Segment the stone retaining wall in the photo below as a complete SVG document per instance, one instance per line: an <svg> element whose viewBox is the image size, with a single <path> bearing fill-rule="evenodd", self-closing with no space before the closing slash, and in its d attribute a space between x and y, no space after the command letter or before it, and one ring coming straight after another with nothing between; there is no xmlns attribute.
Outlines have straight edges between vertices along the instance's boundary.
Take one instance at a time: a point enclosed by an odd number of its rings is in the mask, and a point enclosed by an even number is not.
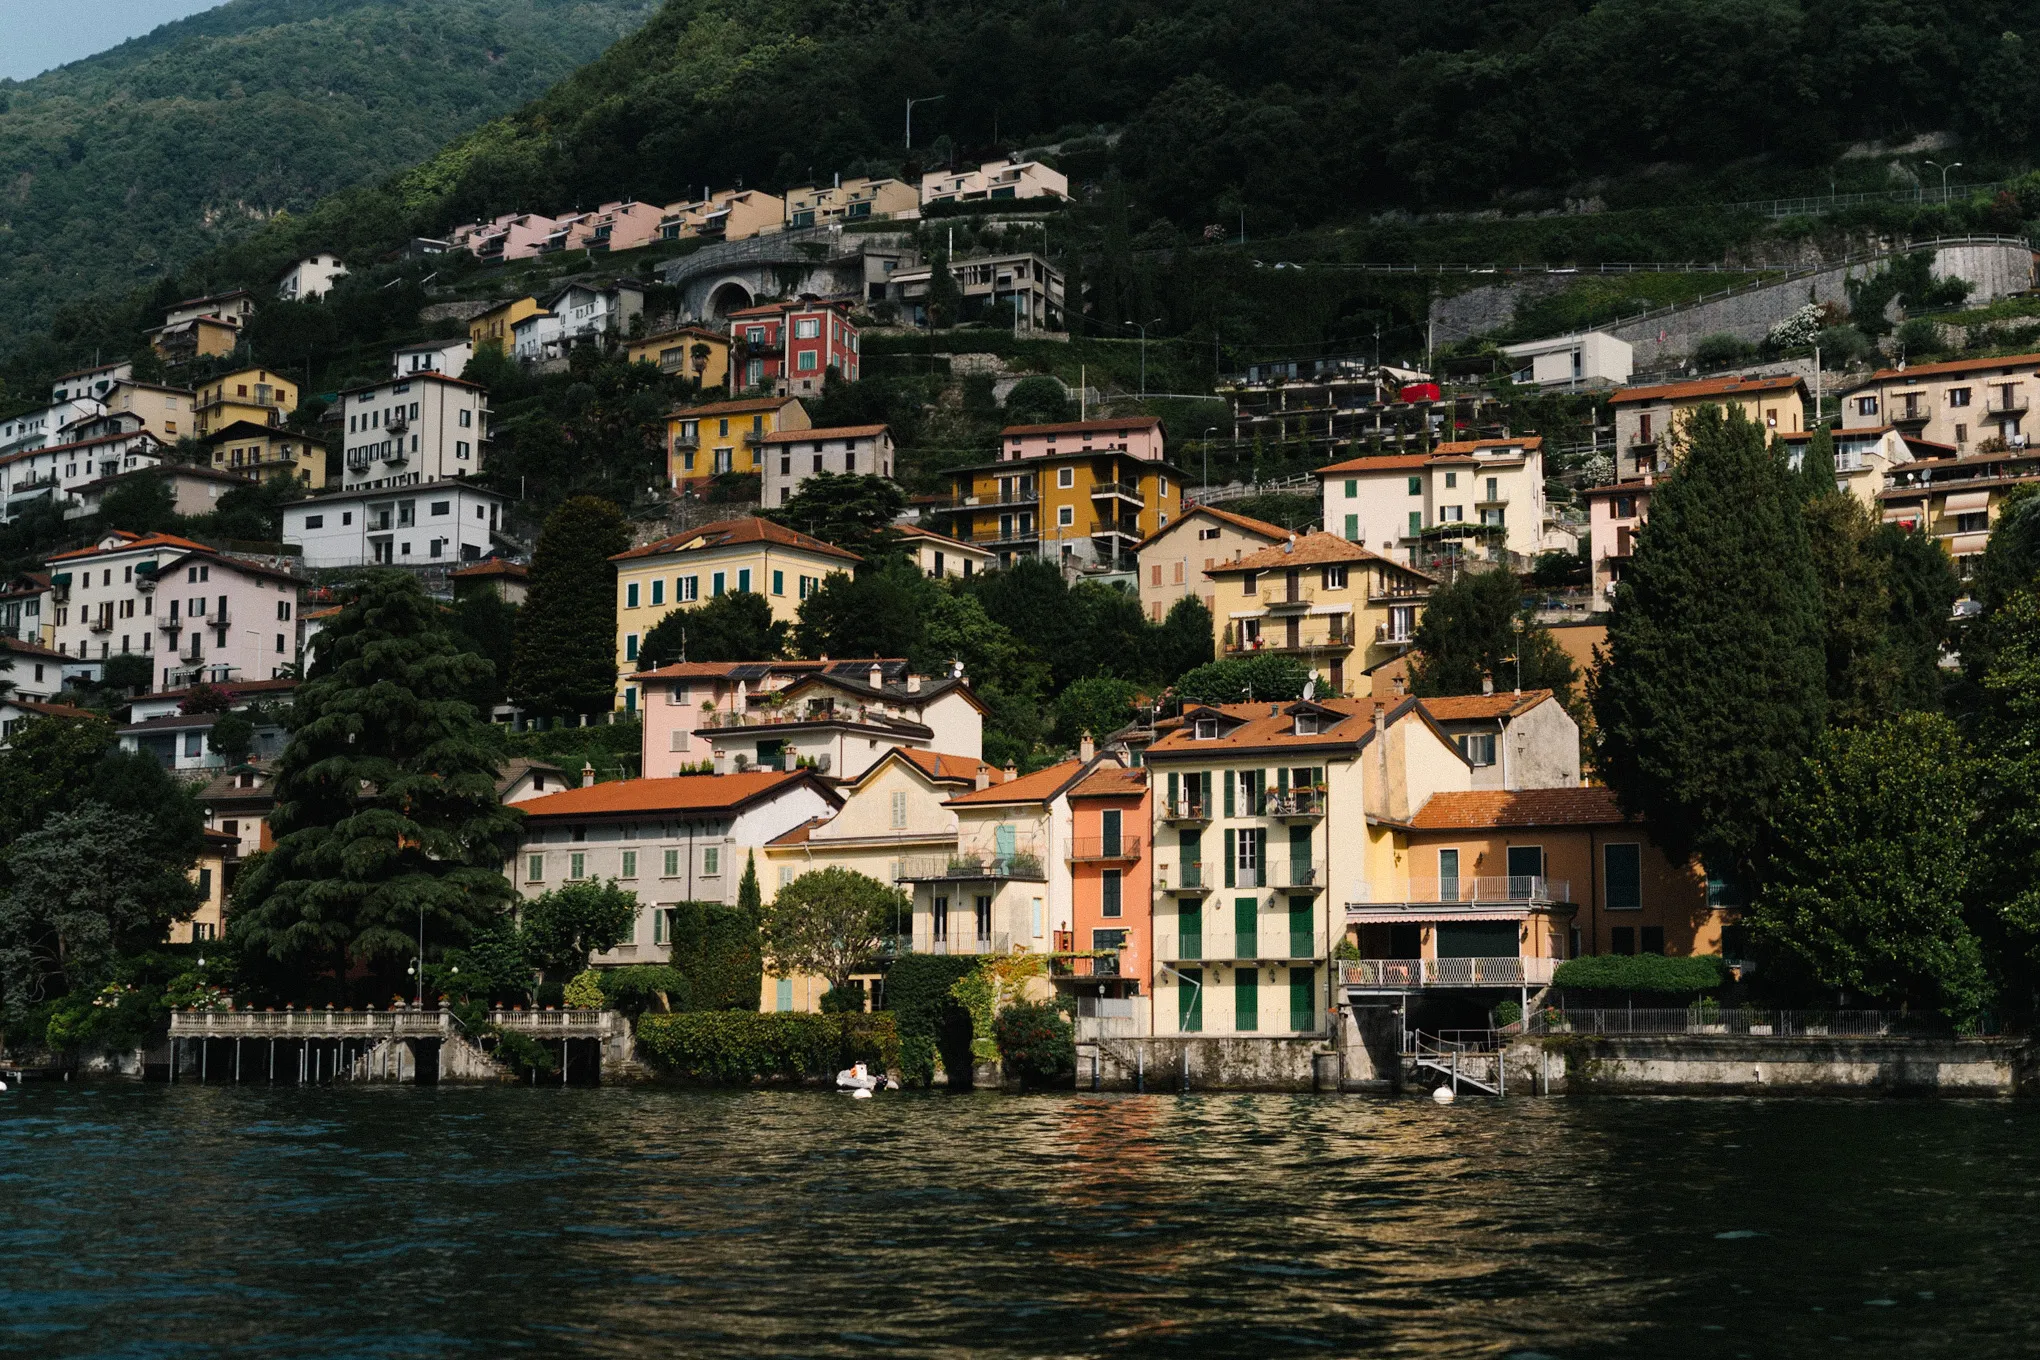
<svg viewBox="0 0 2040 1360"><path fill-rule="evenodd" d="M1711 1093L1771 1092L2001 1096L2039 1089L2040 1067L2024 1039L1767 1038L1687 1035L1652 1037L1563 1036L1516 1042L1508 1052L1511 1091L1522 1073L1522 1090Z"/></svg>

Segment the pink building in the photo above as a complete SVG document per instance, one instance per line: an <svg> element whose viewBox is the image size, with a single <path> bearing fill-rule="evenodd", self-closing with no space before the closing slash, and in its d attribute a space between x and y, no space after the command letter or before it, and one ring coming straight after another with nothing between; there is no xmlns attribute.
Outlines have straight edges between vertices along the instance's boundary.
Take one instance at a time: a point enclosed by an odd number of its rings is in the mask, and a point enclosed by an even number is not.
<svg viewBox="0 0 2040 1360"><path fill-rule="evenodd" d="M763 389L784 396L821 392L827 372L834 367L845 381L859 379L859 338L857 329L848 319L848 303L806 297L740 309L729 314L730 334L738 357L730 366L732 391Z"/></svg>
<svg viewBox="0 0 2040 1360"><path fill-rule="evenodd" d="M541 253L547 241L559 227L554 219L536 214L515 214L492 222L468 235L465 243L479 259L490 262L532 258Z"/></svg>
<svg viewBox="0 0 2040 1360"><path fill-rule="evenodd" d="M1165 459L1164 436L1161 421L1155 417L1125 417L1005 428L1001 434L1000 460L1027 459L1069 454L1116 451L1142 460L1161 461Z"/></svg>
<svg viewBox="0 0 2040 1360"><path fill-rule="evenodd" d="M658 206L626 200L604 204L577 224L569 242L570 248L585 248L598 251L630 250L650 243L659 238L664 209Z"/></svg>
<svg viewBox="0 0 2040 1360"><path fill-rule="evenodd" d="M1612 601L1615 587L1635 549L1636 538L1646 520L1653 478L1647 475L1640 480L1584 490L1581 495L1588 503L1593 587L1598 598Z"/></svg>
<svg viewBox="0 0 2040 1360"><path fill-rule="evenodd" d="M683 766L696 766L713 759L712 741L696 735L698 729L725 724L737 726L755 702L803 680L835 671L866 674L876 665L886 679L904 679L908 668L903 658L849 661L702 662L673 664L633 676L644 697L640 712L642 723L642 772L646 778L673 777Z"/></svg>

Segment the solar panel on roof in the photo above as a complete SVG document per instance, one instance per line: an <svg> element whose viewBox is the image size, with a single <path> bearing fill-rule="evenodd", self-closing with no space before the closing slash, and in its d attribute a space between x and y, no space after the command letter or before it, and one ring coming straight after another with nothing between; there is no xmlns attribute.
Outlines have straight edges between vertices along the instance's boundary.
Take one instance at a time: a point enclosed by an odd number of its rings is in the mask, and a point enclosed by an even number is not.
<svg viewBox="0 0 2040 1360"><path fill-rule="evenodd" d="M746 663L732 668L729 673L730 678L740 680L749 680L763 678L770 674L772 668L769 663Z"/></svg>

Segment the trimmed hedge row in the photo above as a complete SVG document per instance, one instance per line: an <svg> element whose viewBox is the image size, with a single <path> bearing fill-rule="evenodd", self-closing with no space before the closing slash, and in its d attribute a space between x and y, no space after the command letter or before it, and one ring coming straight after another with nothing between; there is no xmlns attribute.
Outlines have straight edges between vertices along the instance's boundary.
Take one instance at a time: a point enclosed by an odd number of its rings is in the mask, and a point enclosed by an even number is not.
<svg viewBox="0 0 2040 1360"><path fill-rule="evenodd" d="M901 1053L900 1068L904 1082L925 1085L931 1081L938 1055L953 1084L967 1084L973 1063L971 1048L974 1027L968 1013L950 992L955 983L972 972L978 961L974 956L908 954L894 961L885 978L886 1009L896 1018Z"/></svg>
<svg viewBox="0 0 2040 1360"><path fill-rule="evenodd" d="M1671 957L1656 955L1593 955L1565 961L1554 972L1553 985L1564 988L1692 994L1722 986L1727 979L1722 959L1713 956Z"/></svg>
<svg viewBox="0 0 2040 1360"><path fill-rule="evenodd" d="M826 1077L861 1060L876 1071L890 1070L900 1063L900 1042L893 1015L772 1013L716 1011L644 1016L637 1022L637 1044L640 1055L677 1075L709 1084L742 1085L762 1080L801 1080Z"/></svg>

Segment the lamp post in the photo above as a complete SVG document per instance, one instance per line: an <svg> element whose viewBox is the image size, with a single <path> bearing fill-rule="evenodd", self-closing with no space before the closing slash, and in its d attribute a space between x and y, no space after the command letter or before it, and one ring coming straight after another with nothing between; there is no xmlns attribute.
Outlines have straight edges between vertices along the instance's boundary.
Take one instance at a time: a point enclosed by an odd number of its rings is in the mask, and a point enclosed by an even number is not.
<svg viewBox="0 0 2040 1360"><path fill-rule="evenodd" d="M924 97L910 98L905 101L905 146L907 150L911 150L911 112L915 104L923 102L934 102L947 96L941 95Z"/></svg>
<svg viewBox="0 0 2040 1360"><path fill-rule="evenodd" d="M1145 396L1145 358L1146 332L1148 327L1158 323L1162 318L1153 318L1143 322L1121 322L1123 326L1133 327L1139 330L1141 338L1139 392L1141 396Z"/></svg>
<svg viewBox="0 0 2040 1360"><path fill-rule="evenodd" d="M1210 485L1209 478L1209 455L1212 436L1215 432L1216 427L1208 427L1204 433L1204 455L1203 488L1207 497Z"/></svg>
<svg viewBox="0 0 2040 1360"><path fill-rule="evenodd" d="M1926 159L1923 163L1937 168L1940 172L1942 184L1942 193L1941 202L1945 205L1948 201L1949 196L1948 175L1950 170L1962 167L1964 163L1958 162L1945 165Z"/></svg>

